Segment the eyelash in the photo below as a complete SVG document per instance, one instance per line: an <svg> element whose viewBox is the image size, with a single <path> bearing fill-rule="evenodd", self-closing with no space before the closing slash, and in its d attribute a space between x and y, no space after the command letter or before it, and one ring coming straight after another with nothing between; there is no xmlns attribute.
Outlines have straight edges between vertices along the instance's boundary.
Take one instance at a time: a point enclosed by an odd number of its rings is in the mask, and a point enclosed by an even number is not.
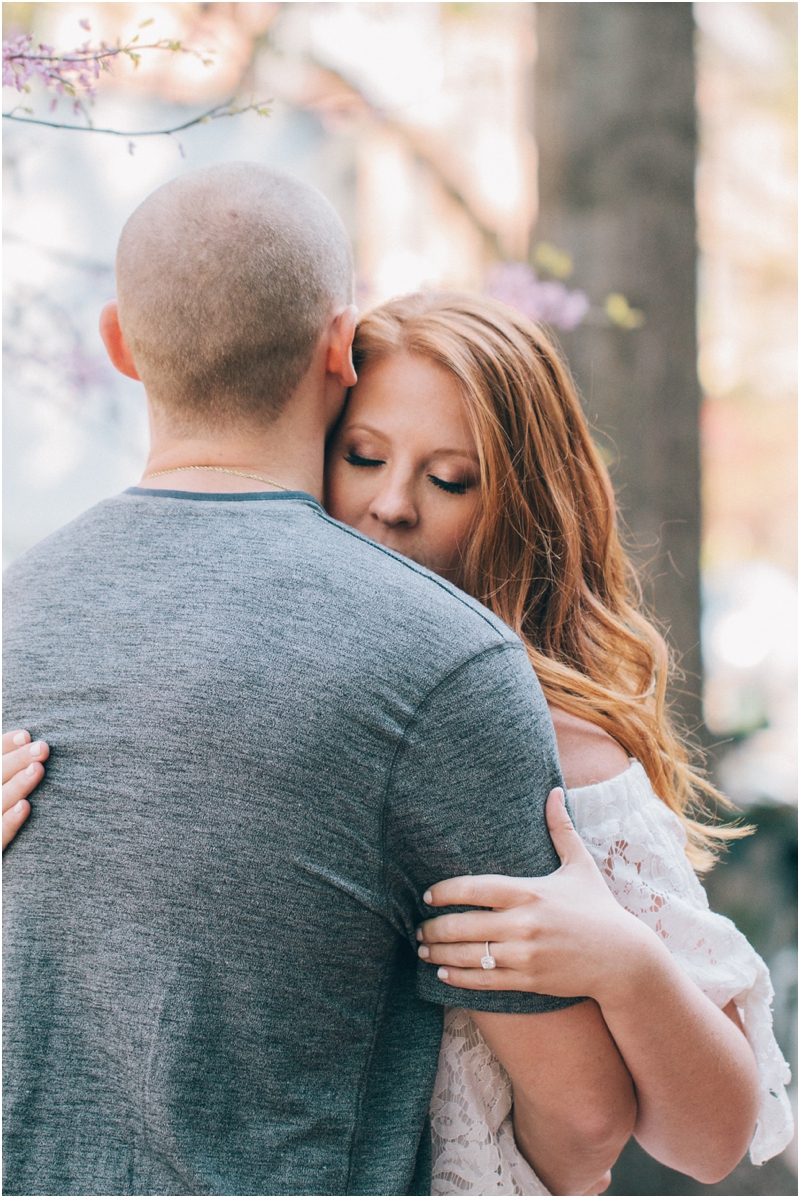
<svg viewBox="0 0 800 1198"><path fill-rule="evenodd" d="M428 477L433 484L446 492L454 494L465 494L468 488L467 484L463 482L448 482L429 474Z"/></svg>
<svg viewBox="0 0 800 1198"><path fill-rule="evenodd" d="M345 460L350 464L359 467L375 467L385 464L384 460L374 459L368 459L360 456L351 451L345 456Z"/></svg>
<svg viewBox="0 0 800 1198"><path fill-rule="evenodd" d="M468 489L468 484L464 482L448 482L429 473L428 478L438 488L450 494L465 494ZM382 459L368 459L350 451L345 457L345 461L354 466L370 468L386 464Z"/></svg>

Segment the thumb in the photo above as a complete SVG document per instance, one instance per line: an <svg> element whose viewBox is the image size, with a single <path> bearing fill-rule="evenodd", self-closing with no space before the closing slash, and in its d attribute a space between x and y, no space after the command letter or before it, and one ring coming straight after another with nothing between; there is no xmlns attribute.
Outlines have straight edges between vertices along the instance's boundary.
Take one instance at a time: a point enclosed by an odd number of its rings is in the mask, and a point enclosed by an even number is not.
<svg viewBox="0 0 800 1198"><path fill-rule="evenodd" d="M559 787L550 792L546 805L546 815L547 825L554 845L563 865L573 862L586 851L582 841L573 824L566 807L566 803L563 789Z"/></svg>

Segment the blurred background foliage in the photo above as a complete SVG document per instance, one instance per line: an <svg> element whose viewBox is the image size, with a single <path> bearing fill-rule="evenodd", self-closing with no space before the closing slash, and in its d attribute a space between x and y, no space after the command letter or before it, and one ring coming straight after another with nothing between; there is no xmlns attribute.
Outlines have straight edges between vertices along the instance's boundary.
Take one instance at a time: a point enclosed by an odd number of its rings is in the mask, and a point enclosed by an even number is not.
<svg viewBox="0 0 800 1198"><path fill-rule="evenodd" d="M644 571L648 599L680 656L685 676L674 697L723 786L757 828L707 880L711 904L734 919L772 966L778 1038L796 1070L796 789L797 781L796 466L796 5L788 3L176 3L67 3L3 4L4 38L25 34L65 52L87 40L128 43L146 21L147 42L179 40L201 55L154 51L101 77L91 116L99 126L132 131L173 127L234 96L240 104L269 101L269 118L252 112L188 129L178 138L118 138L4 122L5 560L9 560L96 501L138 480L146 450L146 418L138 386L109 369L97 333L97 313L113 292L113 253L121 225L143 196L181 171L215 161L247 158L285 168L321 188L338 208L354 244L361 307L424 286L489 290L553 326L571 362L601 451L611 467L632 550ZM633 1144L615 1168L611 1194L796 1194L795 1149L758 1170L745 1163L719 1187L703 1187L652 1162ZM21 102L41 119L85 124L64 101L53 114L49 95L33 83L30 96L4 89L4 112Z"/></svg>

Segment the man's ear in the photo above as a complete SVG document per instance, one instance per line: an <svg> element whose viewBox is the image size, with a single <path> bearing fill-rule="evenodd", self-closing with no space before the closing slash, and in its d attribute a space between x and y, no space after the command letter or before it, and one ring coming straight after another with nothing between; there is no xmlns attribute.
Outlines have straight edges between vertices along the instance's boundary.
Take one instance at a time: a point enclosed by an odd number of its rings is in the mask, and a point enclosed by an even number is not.
<svg viewBox="0 0 800 1198"><path fill-rule="evenodd" d="M338 313L332 321L326 365L327 374L334 376L341 385L346 388L352 387L358 381L352 359L352 345L356 326L358 311L355 305L351 304Z"/></svg>
<svg viewBox="0 0 800 1198"><path fill-rule="evenodd" d="M137 371L129 348L126 342L119 323L118 305L116 300L111 300L101 310L99 325L101 336L110 359L112 363L118 371L131 378L140 381L140 377Z"/></svg>

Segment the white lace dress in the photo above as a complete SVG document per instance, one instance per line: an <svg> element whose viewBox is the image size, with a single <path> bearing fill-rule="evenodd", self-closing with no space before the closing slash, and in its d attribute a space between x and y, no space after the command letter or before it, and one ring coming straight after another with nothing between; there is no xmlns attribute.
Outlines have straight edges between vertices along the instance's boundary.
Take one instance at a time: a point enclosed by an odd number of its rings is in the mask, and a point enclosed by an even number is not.
<svg viewBox="0 0 800 1198"><path fill-rule="evenodd" d="M567 792L577 828L618 902L663 937L673 956L704 993L721 1009L734 999L759 1066L761 1109L749 1156L757 1166L781 1151L793 1136L793 1117L785 1090L791 1074L772 1033L771 1003L773 992L767 967L730 920L709 910L707 897L684 853L685 833L677 817L654 794L642 765L634 761L627 771L606 782ZM465 1010L448 1009L431 1109L434 1195L545 1195L549 1193L516 1148L511 1117L513 1096L510 1081Z"/></svg>

